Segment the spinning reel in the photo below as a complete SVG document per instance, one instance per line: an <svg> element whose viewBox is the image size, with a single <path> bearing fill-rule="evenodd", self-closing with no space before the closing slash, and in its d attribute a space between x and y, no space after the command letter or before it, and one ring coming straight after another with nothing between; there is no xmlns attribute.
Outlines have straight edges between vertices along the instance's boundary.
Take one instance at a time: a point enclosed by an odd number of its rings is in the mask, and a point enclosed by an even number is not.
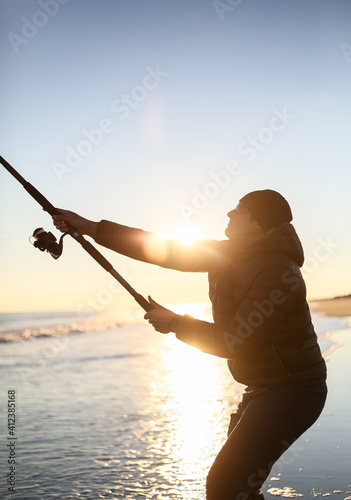
<svg viewBox="0 0 351 500"><path fill-rule="evenodd" d="M30 242L37 248L42 252L46 251L56 260L61 256L63 249L63 240L64 236L69 233L64 233L60 238L58 244L56 238L51 232L47 232L42 228L37 228L33 233L32 237L36 240L33 243L30 238Z"/></svg>
<svg viewBox="0 0 351 500"><path fill-rule="evenodd" d="M47 232L42 228L38 228L34 231L32 236L35 240L32 244L42 252L47 251L55 260L61 256L63 248L63 237L68 234L80 244L91 256L97 262L119 282L133 297L145 311L150 311L153 307L150 302L137 292L113 267L109 261L88 241L73 227L68 224L68 232L62 235L58 243L55 236L51 232ZM59 214L59 210L52 205L35 187L24 179L4 158L0 156L0 162L4 167L17 181L21 183L25 190L40 204L43 209L51 215L55 215Z"/></svg>

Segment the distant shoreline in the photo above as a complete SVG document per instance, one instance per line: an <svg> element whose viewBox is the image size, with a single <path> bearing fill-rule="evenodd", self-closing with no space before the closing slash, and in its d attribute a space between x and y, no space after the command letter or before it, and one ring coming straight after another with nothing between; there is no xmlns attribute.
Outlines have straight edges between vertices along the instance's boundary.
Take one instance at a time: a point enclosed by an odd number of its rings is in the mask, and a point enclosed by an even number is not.
<svg viewBox="0 0 351 500"><path fill-rule="evenodd" d="M346 296L337 297L330 299L326 299L310 301L309 304L312 312L317 312L325 314L327 316L335 316L344 317L351 316L351 295Z"/></svg>

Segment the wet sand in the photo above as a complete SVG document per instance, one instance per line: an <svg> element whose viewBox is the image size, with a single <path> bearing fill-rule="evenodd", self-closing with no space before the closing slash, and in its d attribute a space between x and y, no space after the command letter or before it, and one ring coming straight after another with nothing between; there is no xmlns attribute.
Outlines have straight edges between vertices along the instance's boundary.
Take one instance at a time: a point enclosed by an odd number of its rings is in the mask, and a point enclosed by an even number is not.
<svg viewBox="0 0 351 500"><path fill-rule="evenodd" d="M173 336L157 336L146 323L79 333L72 328L70 336L56 329L23 341L2 342L0 354L0 383L1 405L5 409L7 391L16 389L16 431L18 435L16 493L8 493L6 484L0 484L0 498L23 500L75 499L94 500L98 498L140 500L203 500L206 474L225 439L229 416L240 399L243 387L233 381L223 360L200 353L176 341ZM350 470L351 442L349 438L351 415L350 389L351 385L351 317L332 317L313 315L322 350L327 359L329 396L324 411L318 420L275 465L263 488L266 499L305 497L328 497L343 500L351 497L351 477ZM0 450L0 470L8 472L7 451L4 445ZM5 418L1 420L0 427L4 442L7 435Z"/></svg>
<svg viewBox="0 0 351 500"><path fill-rule="evenodd" d="M350 394L351 380L350 360L351 356L351 328L345 325L345 329L331 330L327 334L334 339L336 348L331 350L328 356L327 366L328 372L328 398L324 409L319 419L296 443L287 454L273 468L269 479L265 484L264 492L266 499L304 497L327 497L332 499L351 500L351 475L350 468L351 442L350 438L351 404ZM348 317L347 324L351 321Z"/></svg>

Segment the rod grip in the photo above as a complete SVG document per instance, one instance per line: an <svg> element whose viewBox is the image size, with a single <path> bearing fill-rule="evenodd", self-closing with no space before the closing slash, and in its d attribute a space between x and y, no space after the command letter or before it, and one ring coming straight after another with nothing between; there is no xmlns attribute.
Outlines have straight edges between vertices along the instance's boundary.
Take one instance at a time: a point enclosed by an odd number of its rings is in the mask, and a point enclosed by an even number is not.
<svg viewBox="0 0 351 500"><path fill-rule="evenodd" d="M116 278L121 284L134 298L143 309L147 312L153 308L151 304L140 294L135 291L113 267L101 253L74 228L70 226L69 229L69 233L75 240L79 242L82 246L102 267ZM52 205L37 189L23 178L1 155L0 157L0 162L22 185L25 189L42 207L46 211L51 215L58 215L60 214L59 210Z"/></svg>
<svg viewBox="0 0 351 500"><path fill-rule="evenodd" d="M134 296L135 299L143 309L147 312L153 309L153 306L140 294L136 294L138 295Z"/></svg>

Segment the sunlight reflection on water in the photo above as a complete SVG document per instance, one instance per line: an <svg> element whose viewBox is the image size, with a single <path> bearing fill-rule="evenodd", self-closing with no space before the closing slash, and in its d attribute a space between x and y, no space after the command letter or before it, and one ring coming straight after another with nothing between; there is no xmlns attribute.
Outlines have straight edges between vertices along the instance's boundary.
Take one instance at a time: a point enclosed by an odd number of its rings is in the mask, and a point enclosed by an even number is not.
<svg viewBox="0 0 351 500"><path fill-rule="evenodd" d="M95 500L101 498L139 500L205 500L205 481L208 470L226 438L229 416L239 402L243 386L234 382L227 368L225 360L201 353L176 340L173 335L157 335L149 325L139 324L108 330L66 336L57 349L57 339L48 337L20 343L3 343L0 355L0 394L4 395L9 388L16 389L19 445L18 492L10 495L15 500L49 500L53 498ZM279 488L274 483L267 485L272 496L297 496L288 483ZM3 446L0 450L1 471L7 463L6 451ZM5 442L5 418L0 421L0 431ZM0 488L0 498L8 494L3 483ZM294 484L299 484L299 476L295 477Z"/></svg>
<svg viewBox="0 0 351 500"><path fill-rule="evenodd" d="M168 437L170 452L169 458L173 464L178 462L183 484L198 478L198 486L203 495L205 477L214 457L224 442L227 430L229 409L234 402L235 391L233 381L227 376L225 362L208 355L203 354L180 343L173 337L169 337L167 342L170 348L167 358L168 372L166 378L168 389L168 397L163 407L164 411L173 415L172 420L169 424ZM167 480L174 480L173 474L164 467L163 472ZM238 394L242 391L240 387Z"/></svg>
<svg viewBox="0 0 351 500"><path fill-rule="evenodd" d="M27 370L42 351L47 349L52 341L45 337L34 342L5 344L1 356L7 359L6 371L0 374L0 385L3 393L10 387L15 387L18 395L18 412L21 437L21 466L17 493L11 495L14 500L21 499L81 498L92 500L99 498L140 500L155 499L199 500L205 498L205 479L209 468L225 439L229 416L242 390L242 386L234 383L223 360L198 352L170 336L156 334L148 325L134 325L107 331L69 336L61 349L34 371ZM0 449L0 462L6 457Z"/></svg>

